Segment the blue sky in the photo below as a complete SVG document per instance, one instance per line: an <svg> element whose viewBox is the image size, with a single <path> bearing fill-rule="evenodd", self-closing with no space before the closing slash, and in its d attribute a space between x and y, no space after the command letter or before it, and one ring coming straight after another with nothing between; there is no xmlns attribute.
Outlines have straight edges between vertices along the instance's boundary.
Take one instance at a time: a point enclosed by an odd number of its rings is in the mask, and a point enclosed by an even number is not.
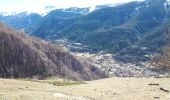
<svg viewBox="0 0 170 100"><path fill-rule="evenodd" d="M57 8L61 8L78 7L87 7L104 4L111 4L123 2L135 1L133 0L0 0L0 12L21 12L25 11L32 12L37 12L41 13L45 12L44 8L47 6L55 6Z"/></svg>

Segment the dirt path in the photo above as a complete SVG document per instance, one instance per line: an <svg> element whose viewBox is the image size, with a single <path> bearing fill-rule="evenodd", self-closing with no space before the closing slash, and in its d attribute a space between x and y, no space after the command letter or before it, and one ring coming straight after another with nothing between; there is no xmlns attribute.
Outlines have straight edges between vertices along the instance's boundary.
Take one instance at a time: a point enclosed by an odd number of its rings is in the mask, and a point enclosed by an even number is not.
<svg viewBox="0 0 170 100"><path fill-rule="evenodd" d="M106 79L89 82L88 84L84 84L72 86L54 86L50 84L46 83L32 82L24 81L12 80L4 79L0 79L0 99L5 100L129 100L170 100L170 79L168 78L110 78Z"/></svg>

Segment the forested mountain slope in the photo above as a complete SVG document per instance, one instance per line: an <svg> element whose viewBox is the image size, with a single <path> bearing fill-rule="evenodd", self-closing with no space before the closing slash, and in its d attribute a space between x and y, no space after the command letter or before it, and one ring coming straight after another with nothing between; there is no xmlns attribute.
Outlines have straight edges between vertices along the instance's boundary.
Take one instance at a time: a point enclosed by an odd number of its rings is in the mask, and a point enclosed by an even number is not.
<svg viewBox="0 0 170 100"><path fill-rule="evenodd" d="M27 36L24 32L16 31L12 29L1 23L0 26L0 77L16 77L14 78L23 77L32 77L36 76L39 78L46 78L52 76L56 76L56 77L72 79L77 80L88 80L101 78L106 76L102 73L102 72L95 67L92 66L84 62L79 61L74 57L66 50L63 48L57 47L51 44L39 39L32 37Z"/></svg>

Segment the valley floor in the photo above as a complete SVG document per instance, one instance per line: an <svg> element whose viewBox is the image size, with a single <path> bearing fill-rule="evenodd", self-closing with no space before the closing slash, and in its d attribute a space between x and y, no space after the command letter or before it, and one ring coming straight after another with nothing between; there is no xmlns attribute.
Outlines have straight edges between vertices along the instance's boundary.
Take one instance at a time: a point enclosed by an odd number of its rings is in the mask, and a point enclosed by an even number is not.
<svg viewBox="0 0 170 100"><path fill-rule="evenodd" d="M107 78L109 79L104 79L95 81L87 82L87 84L76 85L70 86L53 86L52 84L36 82L18 80L8 79L0 79L0 99L5 100L170 100L170 91L169 93L170 87L170 79L168 78Z"/></svg>

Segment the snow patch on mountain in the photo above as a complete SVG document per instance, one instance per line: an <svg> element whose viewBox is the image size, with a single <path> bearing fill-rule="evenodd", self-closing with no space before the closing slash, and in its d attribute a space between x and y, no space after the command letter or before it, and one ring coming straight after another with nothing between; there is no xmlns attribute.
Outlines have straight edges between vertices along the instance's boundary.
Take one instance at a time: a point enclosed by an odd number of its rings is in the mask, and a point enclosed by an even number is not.
<svg viewBox="0 0 170 100"><path fill-rule="evenodd" d="M88 14L90 11L90 7L84 8L73 7L65 9L64 9L61 11L67 12L71 12L83 14Z"/></svg>
<svg viewBox="0 0 170 100"><path fill-rule="evenodd" d="M147 8L150 7L150 3L144 0L136 0L139 2L139 6L135 8L136 12L139 14L140 13L140 9L143 9L143 7Z"/></svg>
<svg viewBox="0 0 170 100"><path fill-rule="evenodd" d="M96 8L96 6L91 6L90 8L90 12L94 11Z"/></svg>
<svg viewBox="0 0 170 100"><path fill-rule="evenodd" d="M138 14L140 13L139 10L138 6L137 8L134 9L136 10Z"/></svg>
<svg viewBox="0 0 170 100"><path fill-rule="evenodd" d="M168 7L169 9L170 4L170 0L166 0L166 2L164 4L165 11L167 11Z"/></svg>

